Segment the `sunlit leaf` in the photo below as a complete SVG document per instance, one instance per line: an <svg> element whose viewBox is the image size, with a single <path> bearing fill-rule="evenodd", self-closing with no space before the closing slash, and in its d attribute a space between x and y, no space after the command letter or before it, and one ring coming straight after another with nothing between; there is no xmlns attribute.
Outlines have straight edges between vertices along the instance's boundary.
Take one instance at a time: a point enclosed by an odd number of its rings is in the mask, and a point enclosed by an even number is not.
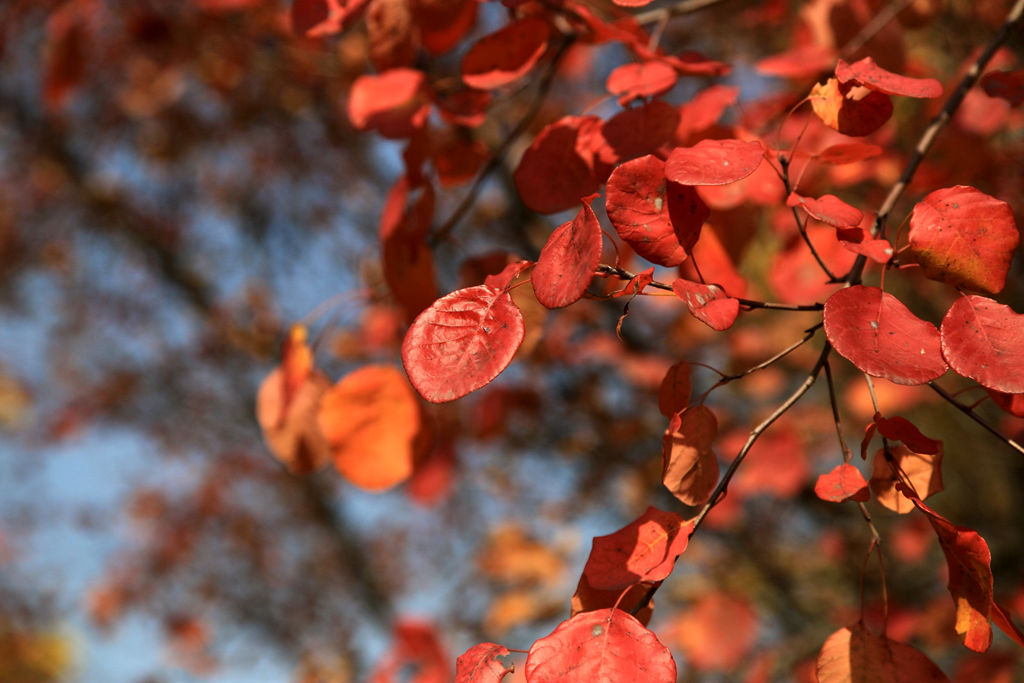
<svg viewBox="0 0 1024 683"><path fill-rule="evenodd" d="M700 505L706 502L718 482L719 468L717 457L711 448L719 430L717 420L712 411L702 405L697 405L671 418L669 426L663 437L662 463L663 484L674 496L687 505Z"/></svg>
<svg viewBox="0 0 1024 683"><path fill-rule="evenodd" d="M975 380L987 388L1007 393L1024 393L1024 315L1016 313L1007 306L988 298L974 295L966 295L957 299L943 318L941 326L941 346L943 356L956 373Z"/></svg>
<svg viewBox="0 0 1024 683"><path fill-rule="evenodd" d="M735 182L753 173L762 162L764 154L762 143L756 140L744 141L733 139L718 140L706 139L691 147L679 147L673 150L666 161L665 178L682 185L723 185Z"/></svg>
<svg viewBox="0 0 1024 683"><path fill-rule="evenodd" d="M838 630L827 639L818 655L816 671L818 683L949 683L948 677L922 653L910 646L870 632L862 622L853 626Z"/></svg>
<svg viewBox="0 0 1024 683"><path fill-rule="evenodd" d="M883 377L899 384L923 384L944 374L947 368L939 349L939 333L935 326L914 316L897 298L878 288L859 285L838 290L825 303L824 324L827 337L838 353L851 362L860 370L872 376Z"/></svg>
<svg viewBox="0 0 1024 683"><path fill-rule="evenodd" d="M608 609L579 614L562 623L549 635L535 642L530 650L525 669L528 683L621 683L625 681L642 681L646 683L676 683L676 666L667 648L635 618L622 610Z"/></svg>
<svg viewBox="0 0 1024 683"><path fill-rule="evenodd" d="M926 276L954 286L993 295L1003 289L1010 262L1021 238L1008 204L968 186L956 186L933 191L914 206L908 236L911 254L922 267Z"/></svg>
<svg viewBox="0 0 1024 683"><path fill-rule="evenodd" d="M650 506L642 516L612 534L594 538L591 551L583 571L589 585L600 590L622 590L642 581L661 581L671 573L677 557L685 551L692 526L679 515Z"/></svg>
<svg viewBox="0 0 1024 683"><path fill-rule="evenodd" d="M456 660L455 683L499 683L506 674L513 671L515 667L511 661L510 652L506 647L493 643L480 643L470 648Z"/></svg>
<svg viewBox="0 0 1024 683"><path fill-rule="evenodd" d="M869 500L870 496L867 482L857 468L849 464L841 464L829 472L818 477L814 490L816 495L823 500L833 502L844 502L851 500L862 502Z"/></svg>
<svg viewBox="0 0 1024 683"><path fill-rule="evenodd" d="M415 320L407 333L402 346L403 362L412 384L423 397L432 402L444 402L457 399L489 383L508 366L523 339L525 331L522 315L507 292L481 285L456 291L438 300Z"/></svg>

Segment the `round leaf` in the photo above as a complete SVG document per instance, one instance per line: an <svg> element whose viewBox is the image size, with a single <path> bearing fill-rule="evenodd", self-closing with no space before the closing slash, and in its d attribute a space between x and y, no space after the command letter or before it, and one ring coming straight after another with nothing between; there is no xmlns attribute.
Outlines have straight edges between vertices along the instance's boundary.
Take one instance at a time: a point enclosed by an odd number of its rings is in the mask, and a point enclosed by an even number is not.
<svg viewBox="0 0 1024 683"><path fill-rule="evenodd" d="M669 180L684 185L723 185L735 182L753 173L761 163L764 152L762 144L758 141L744 141L733 139L718 140L706 139L691 147L680 147L672 151L666 162L665 175Z"/></svg>
<svg viewBox="0 0 1024 683"><path fill-rule="evenodd" d="M837 291L826 301L824 309L824 325L827 337L838 353L868 375L885 378L899 384L923 384L939 377L947 370L939 348L939 332L932 324L916 317L895 297L878 288L858 285Z"/></svg>
<svg viewBox="0 0 1024 683"><path fill-rule="evenodd" d="M969 295L956 300L941 322L941 347L943 356L956 373L975 380L987 388L1011 394L1024 393L1024 315L1018 314L1008 307L985 297Z"/></svg>
<svg viewBox="0 0 1024 683"><path fill-rule="evenodd" d="M522 315L507 292L480 285L453 292L435 302L415 320L406 335L402 345L402 359L412 385L428 401L440 403L457 399L489 383L508 366L523 339L525 331Z"/></svg>
<svg viewBox="0 0 1024 683"><path fill-rule="evenodd" d="M658 641L657 637L636 619L624 611L613 608L579 614L560 624L550 635L535 642L530 650L525 667L526 679L531 683L621 683L629 681L642 681L646 683L676 683L676 665L668 649Z"/></svg>
<svg viewBox="0 0 1024 683"><path fill-rule="evenodd" d="M687 259L686 251L680 243L671 221L669 202L666 197L667 193L684 191L683 187L665 181L665 163L651 154L619 165L608 179L606 207L609 218L620 237L625 241L642 257L655 264L672 267Z"/></svg>
<svg viewBox="0 0 1024 683"><path fill-rule="evenodd" d="M957 287L993 294L1002 291L1014 252L1021 238L1008 204L968 186L955 186L934 191L915 205L910 221L909 239L910 250L929 278L945 282Z"/></svg>

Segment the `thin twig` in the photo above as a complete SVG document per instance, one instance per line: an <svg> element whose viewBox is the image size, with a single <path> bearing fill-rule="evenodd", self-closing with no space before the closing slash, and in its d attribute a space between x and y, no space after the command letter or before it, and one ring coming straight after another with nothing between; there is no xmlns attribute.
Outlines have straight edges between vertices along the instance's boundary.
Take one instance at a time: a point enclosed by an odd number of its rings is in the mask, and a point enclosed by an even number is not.
<svg viewBox="0 0 1024 683"><path fill-rule="evenodd" d="M823 323L819 323L806 330L804 336L768 359L739 373L732 375L723 375L714 388L742 378L753 373L766 368L783 358L810 340L823 325Z"/></svg>
<svg viewBox="0 0 1024 683"><path fill-rule="evenodd" d="M1006 436L976 413L973 408L957 400L957 399L933 381L928 383L929 387L949 403L965 414L1008 446L1019 453L1024 454L1024 446L1012 439Z"/></svg>
<svg viewBox="0 0 1024 683"><path fill-rule="evenodd" d="M736 471L754 444L767 428L783 415L804 396L814 383L818 375L826 363L831 350L831 346L827 341L816 363L803 382L775 411L755 427L750 433L747 440L734 459L707 501L693 521L695 532L710 511L726 494L728 486Z"/></svg>
<svg viewBox="0 0 1024 683"><path fill-rule="evenodd" d="M767 302L736 297L734 297L745 309L763 309L793 311L819 311L823 309L823 304L819 303L807 304L790 304L775 302ZM600 264L597 269L598 274L610 275L626 281L632 280L637 274L618 267L605 264ZM666 291L674 291L671 284L653 280L647 286Z"/></svg>
<svg viewBox="0 0 1024 683"><path fill-rule="evenodd" d="M475 178L467 193L446 220L433 232L428 241L431 246L437 245L447 239L454 228L475 203L486 179L503 164L505 155L514 143L525 133L539 113L546 97L552 85L560 63L575 40L575 35L566 35L557 46L539 82L537 92L527 111L498 147L488 161Z"/></svg>
<svg viewBox="0 0 1024 683"><path fill-rule="evenodd" d="M849 57L854 54L883 29L887 25L903 10L914 2L914 0L894 0L889 3L876 14L839 50L839 54L844 57Z"/></svg>
<svg viewBox="0 0 1024 683"><path fill-rule="evenodd" d="M985 67L998 49L1004 44L1024 20L1024 0L1018 0L1012 8L999 32L975 61L962 78L957 88L947 100L941 111L936 115L921 136L908 163L899 179L891 189L878 212L872 231L872 236L876 237L881 233L890 213L912 179L939 132L947 125L970 89L980 77ZM852 268L843 279L851 285L859 284L868 260L864 255L858 255Z"/></svg>
<svg viewBox="0 0 1024 683"><path fill-rule="evenodd" d="M836 275L832 272L819 254L810 240L806 230L806 221L801 221L796 206L792 206L791 210L798 229L799 233L805 244L823 272L829 279L830 282L838 282ZM780 157L781 177L787 197L792 193L792 188L789 176L789 160L785 157Z"/></svg>
<svg viewBox="0 0 1024 683"><path fill-rule="evenodd" d="M838 409L838 403L835 390L834 382L830 365L826 359L824 368L829 395L830 404L833 415L836 432L838 441L841 447L844 463L849 463L852 458L852 452L849 448L842 434L841 421Z"/></svg>

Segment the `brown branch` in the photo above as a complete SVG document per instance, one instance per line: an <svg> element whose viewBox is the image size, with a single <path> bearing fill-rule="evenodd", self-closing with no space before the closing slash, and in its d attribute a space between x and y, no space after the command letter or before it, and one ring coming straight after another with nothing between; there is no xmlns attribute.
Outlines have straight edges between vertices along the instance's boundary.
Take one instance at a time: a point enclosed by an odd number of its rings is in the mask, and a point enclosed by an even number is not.
<svg viewBox="0 0 1024 683"><path fill-rule="evenodd" d="M726 0L682 0L682 1L668 7L653 9L638 13L633 15L634 20L640 25L644 25L659 22L669 18L681 16L699 11L723 2Z"/></svg>

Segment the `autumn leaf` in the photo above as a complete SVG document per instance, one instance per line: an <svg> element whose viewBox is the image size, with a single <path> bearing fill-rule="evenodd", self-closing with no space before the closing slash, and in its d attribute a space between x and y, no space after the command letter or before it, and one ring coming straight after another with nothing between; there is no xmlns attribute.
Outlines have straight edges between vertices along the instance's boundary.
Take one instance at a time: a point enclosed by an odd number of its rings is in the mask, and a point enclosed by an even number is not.
<svg viewBox="0 0 1024 683"><path fill-rule="evenodd" d="M836 79L830 79L824 84L815 84L808 97L814 112L824 124L843 134L856 137L866 136L878 129L892 116L893 106L889 97L882 93L864 89L861 93L855 89L848 92L842 89Z"/></svg>
<svg viewBox="0 0 1024 683"><path fill-rule="evenodd" d="M515 667L511 660L511 653L506 647L493 643L481 643L472 647L456 659L455 683L500 683L505 674L514 671Z"/></svg>
<svg viewBox="0 0 1024 683"><path fill-rule="evenodd" d="M653 60L622 65L613 69L606 82L606 88L610 94L618 96L620 104L624 106L632 99L654 97L663 94L671 89L675 84L678 78L675 70L663 61Z"/></svg>
<svg viewBox="0 0 1024 683"><path fill-rule="evenodd" d="M685 551L692 526L679 515L650 506L642 516L612 534L594 538L591 551L583 571L589 585L600 590L622 590L642 581L662 581L671 573L677 557Z"/></svg>
<svg viewBox="0 0 1024 683"><path fill-rule="evenodd" d="M973 295L965 295L956 300L944 317L940 327L942 354L953 370L962 376L974 379L987 388L1007 393L1024 393L1024 315L1015 313L1012 309L989 298Z"/></svg>
<svg viewBox="0 0 1024 683"><path fill-rule="evenodd" d="M593 196L584 200L582 207L574 219L561 225L553 232L542 250L531 276L532 283L539 302L549 309L559 308L572 304L581 298L590 282L600 262L602 242L601 228L597 218L590 206Z"/></svg>
<svg viewBox="0 0 1024 683"><path fill-rule="evenodd" d="M498 30L477 40L464 55L461 68L463 81L470 87L485 90L500 88L517 80L529 72L547 49L549 30L549 23L539 16L531 15L515 21Z"/></svg>
<svg viewBox="0 0 1024 683"><path fill-rule="evenodd" d="M993 610L993 577L990 564L991 558L987 543L975 530L955 525L923 503L914 492L899 483L897 489L926 515L937 535L948 565L948 588L956 606L956 632L964 637L965 646L977 652L984 652L989 648L992 635L990 622Z"/></svg>
<svg viewBox="0 0 1024 683"><path fill-rule="evenodd" d="M415 440L420 430L421 422L419 404L404 375L395 367L384 365L371 365L359 369L344 377L323 395L317 416L317 421L332 450L335 466L344 477L357 486L374 491L390 488L411 476L416 456Z"/></svg>
<svg viewBox="0 0 1024 683"><path fill-rule="evenodd" d="M840 59L835 71L836 77L841 84L845 85L851 83L862 86L874 91L891 95L906 96L918 98L936 98L942 95L942 85L934 78L912 78L893 73L878 66L871 57L866 57L851 65Z"/></svg>
<svg viewBox="0 0 1024 683"><path fill-rule="evenodd" d="M456 291L438 300L415 320L407 333L402 345L402 359L412 385L428 401L440 403L455 400L489 383L508 366L523 339L525 331L522 315L507 292L481 285Z"/></svg>
<svg viewBox="0 0 1024 683"><path fill-rule="evenodd" d="M815 159L820 162L835 165L842 165L855 163L880 156L883 151L882 147L874 144L859 142L851 142L832 145L814 155Z"/></svg>
<svg viewBox="0 0 1024 683"><path fill-rule="evenodd" d="M733 139L716 140L704 139L692 147L678 147L672 151L666 162L665 176L668 180L684 185L723 185L735 182L753 173L763 161L764 149L760 140L744 141Z"/></svg>
<svg viewBox="0 0 1024 683"><path fill-rule="evenodd" d="M662 462L663 484L674 496L686 505L700 505L706 502L718 481L719 469L717 457L711 448L718 431L717 420L712 411L701 404L672 417L663 438Z"/></svg>
<svg viewBox="0 0 1024 683"><path fill-rule="evenodd" d="M608 181L606 205L608 216L618 235L642 257L657 265L676 266L687 258L686 250L677 237L669 211L668 193L684 192L689 189L666 181L664 173L665 163L651 154L619 165L612 173Z"/></svg>
<svg viewBox="0 0 1024 683"><path fill-rule="evenodd" d="M1011 260L1020 240L1020 235L1008 204L968 186L955 186L934 191L915 205L910 219L909 242L911 255L922 267L926 276L961 288L994 295L1003 289Z"/></svg>
<svg viewBox="0 0 1024 683"><path fill-rule="evenodd" d="M429 184L424 185L418 197L410 205L409 201L410 189L407 177L403 175L394 185L388 195L379 222L379 238L381 245L382 270L389 289L406 314L408 320L412 320L436 299L437 286L432 252L427 244L434 208L434 192Z"/></svg>
<svg viewBox="0 0 1024 683"><path fill-rule="evenodd" d="M426 93L427 88L425 75L422 71L406 68L395 68L379 74L361 76L352 84L348 100L348 116L354 127L361 130L375 130L385 138L407 138L425 124L430 108Z"/></svg>
<svg viewBox="0 0 1024 683"><path fill-rule="evenodd" d="M1016 71L995 71L987 73L982 77L980 84L985 93L991 97L996 97L1006 100L1014 108L1024 103L1024 69Z"/></svg>
<svg viewBox="0 0 1024 683"><path fill-rule="evenodd" d="M943 453L940 443L938 450L932 453L916 452L906 445L890 446L888 458L884 447L874 454L872 474L869 482L872 492L880 504L889 509L900 514L905 514L914 508L912 502L898 491L897 483L907 481L923 499L944 490L941 469Z"/></svg>
<svg viewBox="0 0 1024 683"><path fill-rule="evenodd" d="M937 378L946 372L946 364L939 349L939 332L933 325L916 317L895 297L878 288L858 285L838 290L826 301L824 311L824 326L827 337L838 353L855 365L858 369L872 376L883 377L899 384L922 384Z"/></svg>
<svg viewBox="0 0 1024 683"><path fill-rule="evenodd" d="M617 161L624 161L655 153L663 146L671 141L680 121L678 109L659 99L640 106L627 109L617 114L602 124L601 133L607 146L612 150Z"/></svg>
<svg viewBox="0 0 1024 683"><path fill-rule="evenodd" d="M868 483L857 468L849 464L841 464L826 474L820 475L817 480L814 489L817 496L823 500L833 502L845 502L849 500L864 502L870 499Z"/></svg>
<svg viewBox="0 0 1024 683"><path fill-rule="evenodd" d="M657 637L630 614L618 609L607 609L579 614L562 623L549 635L536 641L530 649L525 668L528 683L621 683L625 681L642 681L646 683L676 683L676 666L668 649L658 641Z"/></svg>
<svg viewBox="0 0 1024 683"><path fill-rule="evenodd" d="M599 189L601 182L595 176L592 160L587 158L581 149L584 145L581 135L588 123L600 125L600 120L595 117L574 117L568 116L548 125L540 132L523 155L514 173L516 187L523 201L530 209L539 213L552 213L575 207L582 198L591 195Z"/></svg>
<svg viewBox="0 0 1024 683"><path fill-rule="evenodd" d="M839 199L835 196L827 194L817 198L799 196L794 192L789 195L785 205L792 207L798 206L806 212L811 217L835 227L858 226L863 216L862 212Z"/></svg>
<svg viewBox="0 0 1024 683"><path fill-rule="evenodd" d="M314 368L312 351L306 342L307 332L305 326L292 326L282 350L282 363L264 379L257 394L256 415L269 449L295 473L315 471L331 460L329 448L316 422L316 412L322 396L331 385L327 377Z"/></svg>
<svg viewBox="0 0 1024 683"><path fill-rule="evenodd" d="M908 645L871 633L862 622L850 627L846 627L835 632L826 640L818 655L816 670L817 683L949 683L948 677L921 652Z"/></svg>
<svg viewBox="0 0 1024 683"><path fill-rule="evenodd" d="M673 290L677 296L685 302L690 312L693 316L713 329L718 331L722 331L732 326L739 312L739 301L727 295L722 288L715 284L707 285L680 278L673 282Z"/></svg>

